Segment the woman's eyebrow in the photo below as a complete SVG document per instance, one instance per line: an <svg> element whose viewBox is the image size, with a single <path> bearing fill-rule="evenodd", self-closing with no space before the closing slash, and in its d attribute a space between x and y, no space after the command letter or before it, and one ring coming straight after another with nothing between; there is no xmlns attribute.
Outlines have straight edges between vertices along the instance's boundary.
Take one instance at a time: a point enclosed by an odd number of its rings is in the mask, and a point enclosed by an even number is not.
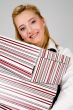
<svg viewBox="0 0 73 110"><path fill-rule="evenodd" d="M26 25L23 24L21 25L17 28L21 28L21 27Z"/></svg>
<svg viewBox="0 0 73 110"><path fill-rule="evenodd" d="M37 17L33 17L29 19L28 22L36 18Z"/></svg>

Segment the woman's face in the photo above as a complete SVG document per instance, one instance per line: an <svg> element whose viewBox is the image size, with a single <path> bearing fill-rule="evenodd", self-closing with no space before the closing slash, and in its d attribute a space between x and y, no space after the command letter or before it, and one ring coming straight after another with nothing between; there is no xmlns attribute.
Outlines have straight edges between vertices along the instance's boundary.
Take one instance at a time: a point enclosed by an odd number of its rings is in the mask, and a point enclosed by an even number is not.
<svg viewBox="0 0 73 110"><path fill-rule="evenodd" d="M45 30L44 26L45 24L43 19L42 19L36 14L32 11L30 10L25 10L27 11L23 11L23 12L16 16L14 20L15 20L15 23L19 33L24 41L28 43L30 43L40 47L43 47L44 42L45 38L44 32Z"/></svg>

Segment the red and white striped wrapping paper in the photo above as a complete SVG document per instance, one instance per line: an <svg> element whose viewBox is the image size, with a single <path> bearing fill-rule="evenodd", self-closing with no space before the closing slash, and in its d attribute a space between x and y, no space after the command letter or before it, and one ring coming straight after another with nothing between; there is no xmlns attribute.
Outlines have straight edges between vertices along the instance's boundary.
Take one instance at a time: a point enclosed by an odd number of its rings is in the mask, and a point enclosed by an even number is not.
<svg viewBox="0 0 73 110"><path fill-rule="evenodd" d="M17 73L16 77L20 76L21 77L27 79L29 79L30 80L32 76L32 72L34 67L41 52L41 48L37 47L33 45L28 45L30 44L20 42L15 40L0 36L0 58L1 66L5 68L9 69L9 70ZM10 73L9 75L11 75Z"/></svg>
<svg viewBox="0 0 73 110"><path fill-rule="evenodd" d="M36 46L25 43L8 38L4 37L5 36L0 36L0 108L3 110L49 110L52 104L53 100L56 95L57 89L58 84L61 82L62 77L65 73L67 69L70 59L69 57L48 51L48 50L43 49Z"/></svg>
<svg viewBox="0 0 73 110"><path fill-rule="evenodd" d="M46 50L43 49L41 52L41 56L39 56L37 63L35 67L31 81L33 82L44 83L51 84L55 84L59 85L61 82L61 80L64 74L65 74L68 67L69 61L70 63L70 58L61 54L53 52Z"/></svg>
<svg viewBox="0 0 73 110"><path fill-rule="evenodd" d="M25 81L21 81L7 76L3 73L0 73L0 103L7 104L15 108L22 110L48 110L48 108L49 108L56 93L57 87L56 85L48 85L50 84L46 85L45 83L43 84L39 83L41 84L34 83L27 81L23 80Z"/></svg>

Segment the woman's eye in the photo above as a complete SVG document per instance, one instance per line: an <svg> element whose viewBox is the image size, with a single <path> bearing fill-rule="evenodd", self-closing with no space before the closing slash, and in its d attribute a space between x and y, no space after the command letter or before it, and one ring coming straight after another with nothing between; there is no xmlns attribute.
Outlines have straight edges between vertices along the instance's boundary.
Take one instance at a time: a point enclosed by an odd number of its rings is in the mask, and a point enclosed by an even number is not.
<svg viewBox="0 0 73 110"><path fill-rule="evenodd" d="M23 27L19 29L21 30L22 31L23 31L27 28Z"/></svg>
<svg viewBox="0 0 73 110"><path fill-rule="evenodd" d="M30 23L34 24L36 21L37 20L34 20Z"/></svg>

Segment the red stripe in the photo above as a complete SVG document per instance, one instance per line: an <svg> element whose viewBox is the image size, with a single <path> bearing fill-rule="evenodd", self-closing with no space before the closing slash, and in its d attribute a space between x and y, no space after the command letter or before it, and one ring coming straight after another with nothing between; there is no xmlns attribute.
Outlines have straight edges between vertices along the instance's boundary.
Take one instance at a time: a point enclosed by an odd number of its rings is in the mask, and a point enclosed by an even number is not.
<svg viewBox="0 0 73 110"><path fill-rule="evenodd" d="M0 99L1 99L11 103L18 106L18 108L20 106L24 108L26 108L30 110L42 110L40 108L36 107L34 106L36 105L33 106L29 104L24 103L20 101L13 99L14 98L10 99L9 97L2 96L1 94ZM19 108L19 109L20 109L21 108Z"/></svg>
<svg viewBox="0 0 73 110"><path fill-rule="evenodd" d="M38 67L36 71L35 76L33 80L33 82L36 82L40 69L40 66L42 62L42 58L40 58L40 61L38 63Z"/></svg>
<svg viewBox="0 0 73 110"><path fill-rule="evenodd" d="M50 78L55 64L55 61L50 61L54 63L52 65L49 73L48 76L46 83L49 83Z"/></svg>
<svg viewBox="0 0 73 110"><path fill-rule="evenodd" d="M11 59L3 55L0 55L5 58L18 64L23 66L32 70L32 68L28 67L25 65L23 65L23 64Z"/></svg>
<svg viewBox="0 0 73 110"><path fill-rule="evenodd" d="M46 90L46 89L42 88L42 86L39 87L36 84L27 81L27 82L24 82L16 79L16 80L12 78L7 76L4 76L4 75L0 74L0 76L3 76L5 79L7 79L11 81L12 80L13 82L17 82L19 84L23 85L23 86L31 87L32 89L37 90L43 93L45 93L49 95L49 93L50 93L50 95L55 95L55 92L52 91L50 90ZM34 85L33 84L34 84ZM50 93L51 92L51 93Z"/></svg>
<svg viewBox="0 0 73 110"><path fill-rule="evenodd" d="M25 56L25 54L22 56L22 55L22 53L19 52L15 50L15 53L13 52L13 53L7 50L1 49L3 50L15 55L25 59L29 61L34 62L33 60L28 58L24 57L23 56ZM17 54L16 53L20 53L19 54ZM18 55L20 54L21 54L21 55Z"/></svg>
<svg viewBox="0 0 73 110"><path fill-rule="evenodd" d="M41 98L40 96L36 96L36 94L32 95L33 92L29 94L27 93L26 92L28 91L24 92L26 91L23 92L15 89L8 86L7 88L6 84L4 88L3 86L5 85L0 84L2 87L0 88L2 88L6 90L6 89L12 92L19 94L23 96L25 96L38 101L43 103L49 105L53 102L52 101L50 98L51 101L50 102L48 98L47 100L45 99L43 98L45 97ZM50 94L49 93L49 95L50 95ZM51 97L52 97L52 96L51 95Z"/></svg>
<svg viewBox="0 0 73 110"><path fill-rule="evenodd" d="M20 68L19 67L12 64L1 59L0 62L4 65L8 66L8 67L13 69L14 70L26 75L27 76L31 78L32 77L32 73L29 72Z"/></svg>
<svg viewBox="0 0 73 110"><path fill-rule="evenodd" d="M21 48L25 48L35 52L37 52L40 49L37 49L37 48L33 48L34 47L28 46L29 44L27 45L24 43L23 45L22 43L19 42L16 42L17 41L11 40L11 39L8 39L4 37L4 38L0 36L0 39L6 42L13 44L13 45L20 46ZM25 45L26 47L24 47ZM35 49L33 50L33 49ZM28 48L27 48L28 47ZM36 51L35 50L36 50Z"/></svg>

